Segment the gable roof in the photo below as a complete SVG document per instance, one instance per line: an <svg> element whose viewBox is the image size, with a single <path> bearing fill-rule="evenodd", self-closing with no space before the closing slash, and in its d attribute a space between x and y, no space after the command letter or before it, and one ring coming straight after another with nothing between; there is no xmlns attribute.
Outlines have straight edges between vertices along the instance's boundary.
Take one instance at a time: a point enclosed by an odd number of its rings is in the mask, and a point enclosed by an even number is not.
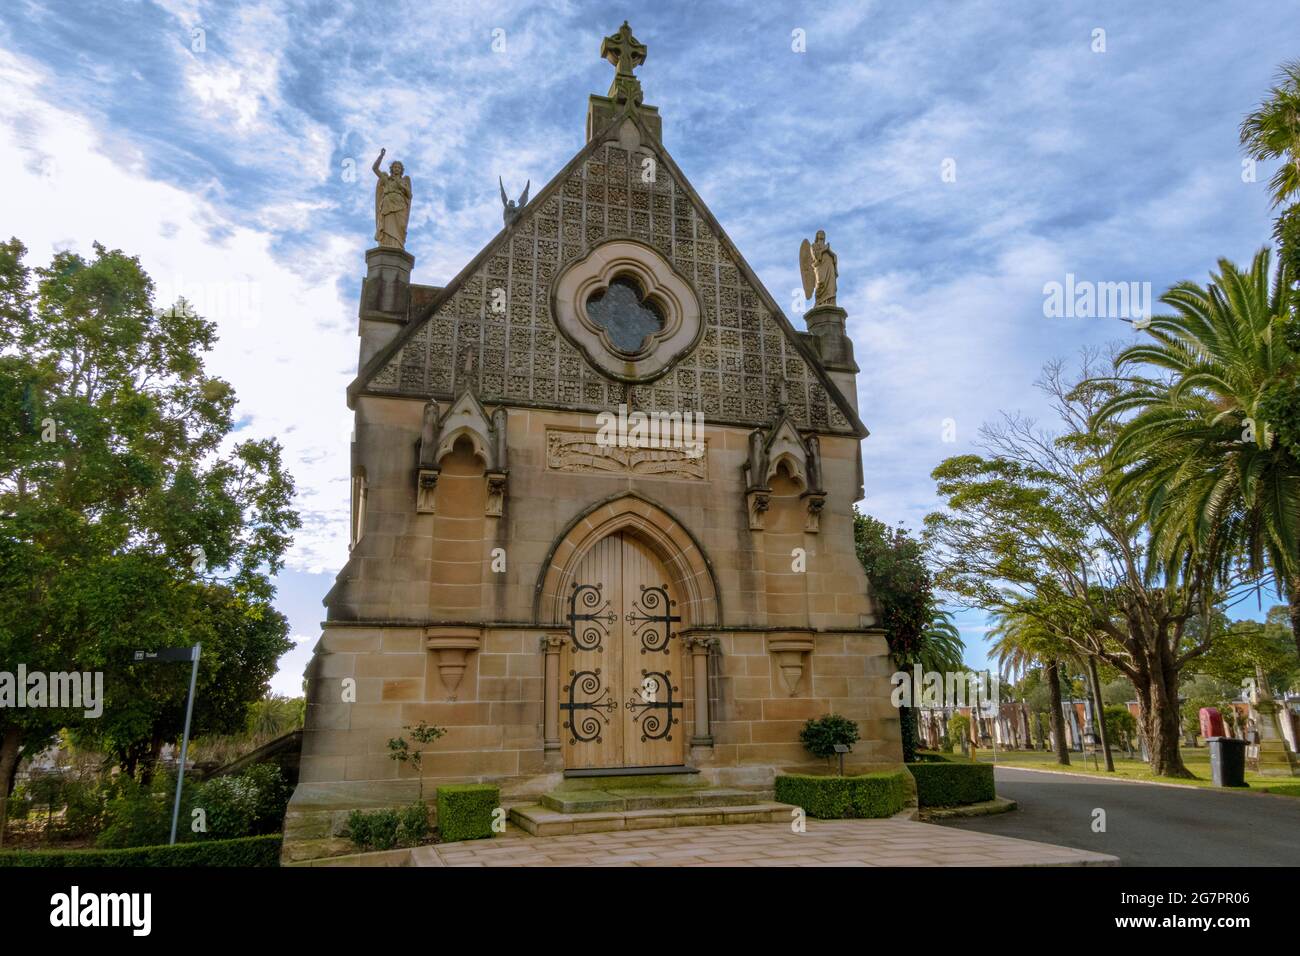
<svg viewBox="0 0 1300 956"><path fill-rule="evenodd" d="M492 322L505 326L504 317L489 315L482 304L487 281L499 282L511 289L509 330L542 329L533 339L511 337L509 357L534 356L526 374L479 362L477 393L488 403L605 411L626 393L620 382L593 389L598 375L560 334L544 297L559 266L609 238L626 236L656 243L680 265L679 252L689 246L698 274L719 297L711 325L718 336L711 350L704 339L681 363L681 386L670 397L697 403L707 422L764 426L773 420L775 382L792 379L803 390L792 404L801 427L865 437L868 433L851 404L827 374L811 344L793 326L660 141L634 108L617 113L538 193L512 225L503 228L449 283L415 314L395 338L373 356L347 389L349 407L360 393L438 397L452 397L463 351L480 351L490 360L505 354L505 335L474 328ZM637 127L641 150L655 153L660 167L653 186L641 190L617 178L619 132L628 118ZM518 276L508 260L536 241L538 249ZM606 229L604 210L629 219L631 229ZM669 391L657 381L635 386L670 401ZM555 391L526 392L524 379L536 378ZM773 329L785 343L782 349L766 339ZM548 368L548 347L563 360ZM574 377L574 359L588 371ZM691 233L692 215L703 227ZM652 208L655 229L668 232L651 234ZM603 170L606 178L587 174ZM443 327L429 330L441 318ZM705 312L715 307L710 297Z"/></svg>

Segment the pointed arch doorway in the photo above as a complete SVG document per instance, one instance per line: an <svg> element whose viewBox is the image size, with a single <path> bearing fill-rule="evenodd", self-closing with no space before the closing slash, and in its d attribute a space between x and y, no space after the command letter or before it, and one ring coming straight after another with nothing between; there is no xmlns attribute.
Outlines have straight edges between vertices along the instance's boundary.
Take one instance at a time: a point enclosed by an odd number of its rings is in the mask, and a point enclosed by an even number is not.
<svg viewBox="0 0 1300 956"><path fill-rule="evenodd" d="M655 554L633 534L618 531L599 540L577 564L567 601L568 638L563 653L559 709L566 771L684 765L683 676L679 610L671 581Z"/></svg>

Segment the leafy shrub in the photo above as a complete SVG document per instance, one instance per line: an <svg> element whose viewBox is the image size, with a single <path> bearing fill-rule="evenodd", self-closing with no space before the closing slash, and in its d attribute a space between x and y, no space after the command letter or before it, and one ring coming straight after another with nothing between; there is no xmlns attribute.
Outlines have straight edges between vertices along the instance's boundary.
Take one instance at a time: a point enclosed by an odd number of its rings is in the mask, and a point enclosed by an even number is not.
<svg viewBox="0 0 1300 956"><path fill-rule="evenodd" d="M290 791L279 767L273 764L256 764L237 776L215 777L205 782L199 790L195 805L205 811L207 830L200 838L223 839L278 832L282 827Z"/></svg>
<svg viewBox="0 0 1300 956"><path fill-rule="evenodd" d="M348 816L346 833L360 850L386 850L401 846L417 846L427 842L432 831L427 803L418 802L400 810L386 809L370 811L353 810Z"/></svg>
<svg viewBox="0 0 1300 956"><path fill-rule="evenodd" d="M96 841L98 847L108 849L152 846L166 843L169 838L175 786L174 774L158 773L149 784L143 785L124 773L112 781L106 790L107 800L104 816L105 825ZM195 788L187 781L184 788L180 819L185 821L190 819L189 808L193 803ZM178 839L190 833L189 826L183 826L178 832Z"/></svg>
<svg viewBox="0 0 1300 956"><path fill-rule="evenodd" d="M857 776L777 775L775 782L775 797L777 801L802 807L808 815L818 819L871 818L887 817L899 812L905 806L908 794L907 781L902 771L881 771Z"/></svg>
<svg viewBox="0 0 1300 956"><path fill-rule="evenodd" d="M493 837L492 825L494 812L499 806L499 789L495 786L484 784L439 786L437 790L437 820L440 837L443 842L453 842Z"/></svg>
<svg viewBox="0 0 1300 956"><path fill-rule="evenodd" d="M62 775L56 772L33 773L26 782L25 795L31 811L48 823L54 814L62 805L62 794L64 783Z"/></svg>
<svg viewBox="0 0 1300 956"><path fill-rule="evenodd" d="M826 758L835 756L835 744L851 745L859 740L860 734L858 726L854 721L836 714L829 714L822 717L808 720L800 733L800 740L814 756Z"/></svg>
<svg viewBox="0 0 1300 956"><path fill-rule="evenodd" d="M218 840L122 849L10 851L0 851L0 868L15 867L279 867L282 838L276 834L229 840Z"/></svg>
<svg viewBox="0 0 1300 956"><path fill-rule="evenodd" d="M970 717L959 713L954 713L948 720L947 725L948 735L950 739L949 748L961 744L963 751L970 736Z"/></svg>
<svg viewBox="0 0 1300 956"><path fill-rule="evenodd" d="M942 753L919 751L916 755L916 760L913 762L924 763L936 763L951 762L949 757Z"/></svg>
<svg viewBox="0 0 1300 956"><path fill-rule="evenodd" d="M388 850L397 847L401 819L397 811L390 809L367 811L354 810L349 814L347 826L348 835L356 846L363 850Z"/></svg>
<svg viewBox="0 0 1300 956"><path fill-rule="evenodd" d="M257 794L255 803L253 825L255 833L261 834L277 832L283 828L284 818L292 791L280 767L274 763L254 764L241 775L256 788Z"/></svg>
<svg viewBox="0 0 1300 956"><path fill-rule="evenodd" d="M9 820L26 820L31 810L32 802L25 782L17 784L7 803L8 816Z"/></svg>
<svg viewBox="0 0 1300 956"><path fill-rule="evenodd" d="M202 836L214 839L227 839L251 835L257 810L258 794L256 786L242 776L221 776L208 780L200 787L195 807L204 810L206 829Z"/></svg>
<svg viewBox="0 0 1300 956"><path fill-rule="evenodd" d="M355 808L348 815L345 833L358 848L364 849L370 846L370 831L369 814Z"/></svg>
<svg viewBox="0 0 1300 956"><path fill-rule="evenodd" d="M64 821L65 832L71 836L80 837L98 833L103 828L107 806L106 791L98 781L74 781L67 782L63 791L63 798L65 806Z"/></svg>
<svg viewBox="0 0 1300 956"><path fill-rule="evenodd" d="M919 807L950 807L987 801L995 799L994 765L969 762L940 762L936 763L913 763L906 766L915 779Z"/></svg>
<svg viewBox="0 0 1300 956"><path fill-rule="evenodd" d="M1136 731L1136 720L1125 705L1108 705L1103 710L1103 718L1109 742L1113 747L1121 747L1128 749Z"/></svg>
<svg viewBox="0 0 1300 956"><path fill-rule="evenodd" d="M404 808L399 814L399 829L398 838L400 843L405 846L417 846L425 842L428 838L432 829L429 818L429 807L421 801Z"/></svg>

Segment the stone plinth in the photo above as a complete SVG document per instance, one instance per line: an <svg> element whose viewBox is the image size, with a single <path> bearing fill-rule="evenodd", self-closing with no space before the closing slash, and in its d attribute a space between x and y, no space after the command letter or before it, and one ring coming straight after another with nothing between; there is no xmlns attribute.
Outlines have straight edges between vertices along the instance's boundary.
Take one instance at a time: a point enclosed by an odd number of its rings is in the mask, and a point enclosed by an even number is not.
<svg viewBox="0 0 1300 956"><path fill-rule="evenodd" d="M410 278L415 258L404 250L387 247L375 247L366 252L367 274L363 284L359 311L361 346L358 368L364 368L370 358L390 341L405 324L409 316L410 292Z"/></svg>
<svg viewBox="0 0 1300 956"><path fill-rule="evenodd" d="M808 330L816 338L819 354L828 371L849 371L856 373L859 369L854 359L852 342L846 334L847 311L835 305L818 305L807 311L804 315Z"/></svg>

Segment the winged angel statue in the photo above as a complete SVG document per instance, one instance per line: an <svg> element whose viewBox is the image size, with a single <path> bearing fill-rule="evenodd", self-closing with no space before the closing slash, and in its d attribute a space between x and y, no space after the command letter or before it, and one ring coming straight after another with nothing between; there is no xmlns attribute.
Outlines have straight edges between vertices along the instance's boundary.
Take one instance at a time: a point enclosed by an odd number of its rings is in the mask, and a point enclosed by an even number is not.
<svg viewBox="0 0 1300 956"><path fill-rule="evenodd" d="M522 208L527 204L531 180L527 182L524 190L517 202L508 198L501 178L499 175L499 183L501 200L503 204L503 216L504 224L508 227L514 223L522 213Z"/></svg>

